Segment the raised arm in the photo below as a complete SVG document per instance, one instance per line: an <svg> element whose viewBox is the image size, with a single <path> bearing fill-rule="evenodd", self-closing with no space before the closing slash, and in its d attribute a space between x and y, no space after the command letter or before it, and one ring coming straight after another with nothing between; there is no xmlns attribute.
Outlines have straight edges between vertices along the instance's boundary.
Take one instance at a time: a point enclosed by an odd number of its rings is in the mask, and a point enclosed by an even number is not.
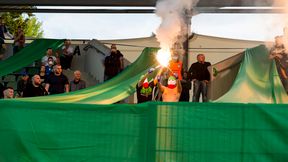
<svg viewBox="0 0 288 162"><path fill-rule="evenodd" d="M51 84L47 83L45 85L45 89L48 93L49 91L49 89L50 85Z"/></svg>

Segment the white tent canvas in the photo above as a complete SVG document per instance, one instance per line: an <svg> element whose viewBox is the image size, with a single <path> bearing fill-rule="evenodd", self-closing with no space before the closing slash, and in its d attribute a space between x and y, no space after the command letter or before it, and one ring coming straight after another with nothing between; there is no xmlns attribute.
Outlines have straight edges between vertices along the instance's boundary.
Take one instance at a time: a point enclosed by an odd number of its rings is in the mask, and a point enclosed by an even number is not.
<svg viewBox="0 0 288 162"><path fill-rule="evenodd" d="M195 33L189 41L188 67L191 64L196 61L196 54L202 53L206 55L206 60L214 64L228 58L241 52L248 48L254 47L260 44L262 44L265 42L258 41L254 41L240 40L224 38L215 37L196 34ZM125 58L131 62L133 62L137 59L141 52L145 47L159 47L159 44L154 36L150 36L152 37L140 38L129 39L115 40L102 40L101 42L106 44L108 46L113 43L118 44L117 48L123 53Z"/></svg>

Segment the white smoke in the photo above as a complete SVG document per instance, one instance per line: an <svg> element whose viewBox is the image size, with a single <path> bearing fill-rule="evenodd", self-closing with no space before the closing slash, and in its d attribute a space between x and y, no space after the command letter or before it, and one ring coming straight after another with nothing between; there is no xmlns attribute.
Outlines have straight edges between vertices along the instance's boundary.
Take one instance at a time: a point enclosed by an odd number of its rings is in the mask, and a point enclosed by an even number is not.
<svg viewBox="0 0 288 162"><path fill-rule="evenodd" d="M187 32L187 30L189 35L190 33L190 28L189 30L187 29L186 18L186 12L189 11L193 11L193 7L198 3L198 0L158 0L156 6L156 15L160 17L162 21L159 27L156 32L156 37L158 41L159 43L160 41L160 48L165 49L169 49L173 48L175 43L181 44L185 41Z"/></svg>
<svg viewBox="0 0 288 162"><path fill-rule="evenodd" d="M277 22L276 22L272 25L277 26L281 26L283 30L282 39L283 37L283 43L285 47L288 47L288 19L286 18L288 13L288 1L286 0L274 0L273 4L273 8L274 7L281 9L282 9L282 14L285 14L285 16L282 15L283 18L279 19L276 19Z"/></svg>

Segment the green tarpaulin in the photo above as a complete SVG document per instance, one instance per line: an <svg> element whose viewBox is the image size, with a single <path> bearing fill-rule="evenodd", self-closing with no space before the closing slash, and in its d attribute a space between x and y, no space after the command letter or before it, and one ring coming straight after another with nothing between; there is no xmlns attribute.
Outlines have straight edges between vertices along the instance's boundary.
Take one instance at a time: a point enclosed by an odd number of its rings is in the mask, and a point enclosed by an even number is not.
<svg viewBox="0 0 288 162"><path fill-rule="evenodd" d="M288 103L288 97L280 80L280 78L276 68L275 62L268 57L269 53L268 49L263 45L250 49L245 50L245 55L240 67L238 74L231 89L224 95L214 102L246 103Z"/></svg>
<svg viewBox="0 0 288 162"><path fill-rule="evenodd" d="M60 47L63 44L64 40L50 39L37 39L16 54L16 55L5 60L0 62L0 77L11 73L21 69L22 68L31 64L35 61L40 59L46 54L46 50L49 48L56 49Z"/></svg>

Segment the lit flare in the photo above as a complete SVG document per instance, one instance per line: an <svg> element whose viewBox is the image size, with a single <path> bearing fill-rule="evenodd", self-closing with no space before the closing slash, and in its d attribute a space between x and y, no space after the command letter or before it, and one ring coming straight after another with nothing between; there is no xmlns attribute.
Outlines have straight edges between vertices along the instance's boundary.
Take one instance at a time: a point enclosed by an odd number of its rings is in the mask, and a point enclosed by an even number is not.
<svg viewBox="0 0 288 162"><path fill-rule="evenodd" d="M168 49L160 49L157 53L156 57L158 62L160 62L158 63L165 67L167 67L171 58L170 50Z"/></svg>

